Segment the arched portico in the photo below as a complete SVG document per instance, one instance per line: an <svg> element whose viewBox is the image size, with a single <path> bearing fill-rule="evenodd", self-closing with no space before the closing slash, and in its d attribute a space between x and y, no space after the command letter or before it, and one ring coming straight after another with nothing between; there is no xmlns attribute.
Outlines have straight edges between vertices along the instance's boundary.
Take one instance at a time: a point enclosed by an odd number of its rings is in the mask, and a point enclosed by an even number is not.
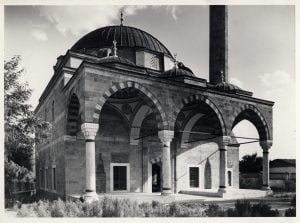
<svg viewBox="0 0 300 223"><path fill-rule="evenodd" d="M169 131L167 131L168 127L168 122L167 117L159 101L155 98L153 94L140 84L130 81L118 83L109 88L97 102L93 116L94 118L94 123L86 123L82 124L82 130L88 138L92 134L88 134L89 130L88 126L95 126L90 131L96 130L97 125L102 132L101 124L102 122L100 121L103 109L106 108L106 104L110 103L112 107L120 107L119 111L127 113L122 117L127 117L129 125L129 141L132 146L138 145L139 138L142 124L144 119L150 114L155 118L158 132L157 135L161 141L163 146L162 151L162 166L163 188L162 193L163 195L171 193L171 171L170 148L170 143L173 139L173 135L171 136ZM92 178L95 178L94 169L95 164L93 164L95 155L95 152L87 152L87 162L86 166L90 168L88 175ZM95 142L89 138L86 142L86 149L95 150ZM87 185L87 192L94 191L96 181L94 180L89 183L94 185ZM124 105L118 105L123 101L134 101L135 99L143 102L131 103L126 103L126 109ZM138 108L131 107L129 106L135 106ZM90 145L94 142L94 146Z"/></svg>
<svg viewBox="0 0 300 223"><path fill-rule="evenodd" d="M223 117L220 111L214 103L209 98L202 95L195 95L184 98L178 109L175 110L176 117L175 128L175 132L177 140L177 145L180 145L175 150L176 155L174 156L176 160L175 162L178 166L185 165L189 165L188 172L194 168L199 168L200 180L199 189L206 189L211 188L212 184L209 175L213 174L214 175L213 183L214 187L225 184L226 160L226 151L223 150L223 136L227 134L227 132ZM183 181L182 176L186 175L182 172L182 168L177 168L177 173L173 175L178 175L176 182L179 184L178 188L186 186L179 181ZM189 161L180 158L182 153L186 153L188 157L190 153L194 154ZM207 166L207 160L212 157L213 164L213 168ZM216 183L216 177L221 179ZM215 172L218 168L221 170L217 173ZM214 169L213 173L209 170Z"/></svg>
<svg viewBox="0 0 300 223"><path fill-rule="evenodd" d="M268 125L262 113L253 105L246 105L239 108L239 110L235 113L238 114L234 117L232 125L231 130L239 123L243 120L247 120L253 124L257 130L258 132L260 145L263 150L263 180L262 178L263 185L262 189L268 190L270 189L269 174L269 149L271 148L272 144L272 140Z"/></svg>

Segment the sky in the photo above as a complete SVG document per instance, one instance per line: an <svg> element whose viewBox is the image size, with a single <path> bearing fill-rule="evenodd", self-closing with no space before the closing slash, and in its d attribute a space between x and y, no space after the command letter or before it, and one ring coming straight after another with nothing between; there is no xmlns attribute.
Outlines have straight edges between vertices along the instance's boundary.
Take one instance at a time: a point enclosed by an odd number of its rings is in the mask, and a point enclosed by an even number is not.
<svg viewBox="0 0 300 223"><path fill-rule="evenodd" d="M209 13L209 7L205 5L182 6L174 5L162 6L140 5L138 6L5 6L4 13L4 56L7 61L14 55L21 55L22 59L21 65L27 70L23 80L28 82L30 87L34 90L30 102L35 107L42 92L54 73L53 68L59 55L65 54L81 37L94 29L109 25L120 25L120 8L124 10L124 25L134 26L150 33L162 42L173 54L177 53L177 59L192 69L198 77L208 79L209 67L209 29L208 25ZM229 43L229 81L246 90L254 92L254 97L270 100L275 102L273 109L273 145L270 152L271 159L282 158L296 158L296 147L295 74L295 11L294 6L238 6L228 6ZM258 138L258 133L254 126L248 121L242 121L233 130L235 135L249 137ZM261 157L262 151L257 142L253 144L241 145L240 150L240 157L257 152Z"/></svg>

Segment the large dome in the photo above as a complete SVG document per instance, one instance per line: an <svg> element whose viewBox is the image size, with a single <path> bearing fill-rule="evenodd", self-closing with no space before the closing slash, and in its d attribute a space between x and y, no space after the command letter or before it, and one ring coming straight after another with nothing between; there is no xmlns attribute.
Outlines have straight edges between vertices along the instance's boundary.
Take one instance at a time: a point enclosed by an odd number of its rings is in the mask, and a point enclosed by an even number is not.
<svg viewBox="0 0 300 223"><path fill-rule="evenodd" d="M109 26L97 29L89 33L81 38L71 49L73 51L78 51L88 49L100 49L112 46L113 39L117 41L117 47L139 47L147 49L156 52L163 53L172 57L170 51L158 40L150 34L146 32L136 28L127 26L119 25L121 26Z"/></svg>

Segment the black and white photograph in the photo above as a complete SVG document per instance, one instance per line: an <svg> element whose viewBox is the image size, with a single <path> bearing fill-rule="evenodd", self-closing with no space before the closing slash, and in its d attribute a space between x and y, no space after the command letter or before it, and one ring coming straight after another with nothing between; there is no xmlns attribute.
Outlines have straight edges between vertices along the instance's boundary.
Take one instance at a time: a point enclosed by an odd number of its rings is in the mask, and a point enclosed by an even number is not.
<svg viewBox="0 0 300 223"><path fill-rule="evenodd" d="M195 219L209 217L238 217L243 221L244 217L285 217L288 222L296 217L296 44L296 1L282 1L278 4L231 4L227 1L195 2L176 4L171 2L159 5L157 1L123 5L106 2L90 4L75 4L62 0L60 4L28 3L24 1L4 1L3 10L3 114L3 202L5 222L11 219L30 217L92 217L147 218L160 219L166 217L171 220L181 216Z"/></svg>

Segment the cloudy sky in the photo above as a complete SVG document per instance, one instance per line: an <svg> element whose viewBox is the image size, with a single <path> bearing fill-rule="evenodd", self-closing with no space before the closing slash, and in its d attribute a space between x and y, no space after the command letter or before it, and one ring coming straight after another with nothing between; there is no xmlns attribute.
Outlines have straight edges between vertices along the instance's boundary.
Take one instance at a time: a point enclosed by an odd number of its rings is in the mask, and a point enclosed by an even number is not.
<svg viewBox="0 0 300 223"><path fill-rule="evenodd" d="M209 8L204 6L70 6L6 6L4 26L5 32L4 38L5 58L7 60L17 53L22 56L22 66L26 68L26 75L23 79L28 81L30 86L34 91L30 102L35 107L43 90L53 74L53 66L58 56L65 53L79 39L88 32L103 26L120 24L119 17L120 9L123 8L124 12L125 25L137 27L150 33L161 41L173 54L177 53L177 58L192 69L197 76L208 79L208 43L208 24ZM253 91L255 97L271 100L275 102L273 118L274 136L273 146L270 154L272 159L279 158L295 158L296 154L295 145L295 61L294 6L229 6L229 73L230 81L246 90ZM246 120L235 127L234 131L237 136L258 137L258 133L253 125ZM261 156L261 150L257 143L240 146L240 156L256 152Z"/></svg>

